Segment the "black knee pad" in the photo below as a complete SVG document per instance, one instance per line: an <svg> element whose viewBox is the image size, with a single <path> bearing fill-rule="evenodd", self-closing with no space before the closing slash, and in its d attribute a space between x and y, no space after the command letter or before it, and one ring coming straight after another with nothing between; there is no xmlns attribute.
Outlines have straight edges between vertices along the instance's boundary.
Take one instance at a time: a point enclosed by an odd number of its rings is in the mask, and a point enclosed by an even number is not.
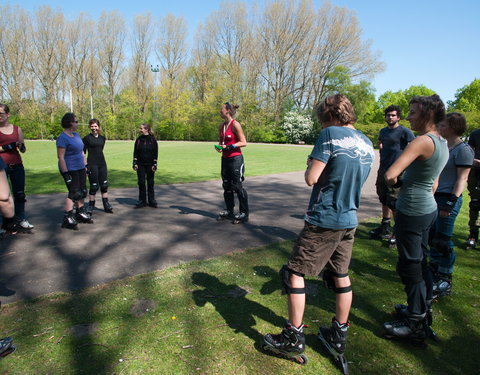
<svg viewBox="0 0 480 375"><path fill-rule="evenodd" d="M344 287L336 287L334 277L339 278L343 278L348 276L348 274L343 274L337 273L328 269L325 269L322 276L325 288L331 289L336 293L338 294L345 293L352 291L352 287L351 285Z"/></svg>
<svg viewBox="0 0 480 375"><path fill-rule="evenodd" d="M78 188L77 189L73 189L69 190L68 197L70 199L75 202L81 199L82 199L83 195L82 189Z"/></svg>
<svg viewBox="0 0 480 375"><path fill-rule="evenodd" d="M100 189L101 193L106 193L108 190L108 181L106 180L104 181L100 184Z"/></svg>
<svg viewBox="0 0 480 375"><path fill-rule="evenodd" d="M14 201L19 202L26 202L26 196L24 192L25 191L18 191L20 192L15 192L13 193Z"/></svg>
<svg viewBox="0 0 480 375"><path fill-rule="evenodd" d="M290 283L290 275L293 274L304 278L304 274L289 269L287 265L283 265L279 272L280 277L282 284L282 294L305 294L305 288L292 288L291 284Z"/></svg>
<svg viewBox="0 0 480 375"><path fill-rule="evenodd" d="M409 284L415 284L421 282L423 279L422 262L414 262L406 260L399 260L397 263L397 271L401 279L402 283L406 285Z"/></svg>
<svg viewBox="0 0 480 375"><path fill-rule="evenodd" d="M97 183L94 183L90 184L89 194L91 195L95 195L98 190L98 185Z"/></svg>
<svg viewBox="0 0 480 375"><path fill-rule="evenodd" d="M451 237L443 234L441 233L436 232L431 241L431 245L435 250L441 254L445 255L449 255L452 251L452 249L450 246L450 241Z"/></svg>

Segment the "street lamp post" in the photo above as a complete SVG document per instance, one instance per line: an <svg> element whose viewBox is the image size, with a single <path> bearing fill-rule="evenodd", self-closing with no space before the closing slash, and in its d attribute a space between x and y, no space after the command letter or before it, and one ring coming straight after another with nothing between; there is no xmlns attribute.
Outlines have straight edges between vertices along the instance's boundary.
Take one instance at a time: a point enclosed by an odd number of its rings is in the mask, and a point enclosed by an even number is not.
<svg viewBox="0 0 480 375"><path fill-rule="evenodd" d="M156 66L152 65L151 66L151 72L154 73L154 104L153 109L152 122L155 122L156 118L157 96L157 74L155 73L159 73L160 69L158 63Z"/></svg>

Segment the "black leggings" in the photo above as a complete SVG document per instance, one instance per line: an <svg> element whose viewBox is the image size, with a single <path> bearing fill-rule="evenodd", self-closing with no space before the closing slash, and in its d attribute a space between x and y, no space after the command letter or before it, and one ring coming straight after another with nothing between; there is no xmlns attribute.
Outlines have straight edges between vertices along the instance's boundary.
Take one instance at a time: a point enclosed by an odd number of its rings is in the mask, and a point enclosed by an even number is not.
<svg viewBox="0 0 480 375"><path fill-rule="evenodd" d="M20 219L25 219L25 191L25 172L23 164L19 164L14 166L6 166L5 170L7 177L10 179L14 201L15 216Z"/></svg>
<svg viewBox="0 0 480 375"><path fill-rule="evenodd" d="M95 195L99 188L100 188L102 194L108 192L108 185L107 174L108 174L106 165L92 165L88 164L89 172L89 178L90 188L89 195Z"/></svg>
<svg viewBox="0 0 480 375"><path fill-rule="evenodd" d="M235 204L234 199L234 193L236 193L239 201L239 206L240 212L249 215L248 198L247 192L243 187L242 183L244 180L244 169L245 171L243 155L240 155L228 158L222 158L221 168L221 172L223 183L224 195L224 199L227 211L232 212L234 211Z"/></svg>

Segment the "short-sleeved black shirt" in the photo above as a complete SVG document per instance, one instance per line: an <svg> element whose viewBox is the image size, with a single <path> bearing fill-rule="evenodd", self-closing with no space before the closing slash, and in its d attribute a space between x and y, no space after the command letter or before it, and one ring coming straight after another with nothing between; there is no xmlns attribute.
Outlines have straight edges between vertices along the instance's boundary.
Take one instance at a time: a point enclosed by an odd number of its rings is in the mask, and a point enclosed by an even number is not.
<svg viewBox="0 0 480 375"><path fill-rule="evenodd" d="M395 128L386 127L380 130L379 136L379 140L382 144L382 148L380 151L380 168L385 170L389 168L396 160L401 154L406 147L415 137L410 129L403 127L401 125Z"/></svg>

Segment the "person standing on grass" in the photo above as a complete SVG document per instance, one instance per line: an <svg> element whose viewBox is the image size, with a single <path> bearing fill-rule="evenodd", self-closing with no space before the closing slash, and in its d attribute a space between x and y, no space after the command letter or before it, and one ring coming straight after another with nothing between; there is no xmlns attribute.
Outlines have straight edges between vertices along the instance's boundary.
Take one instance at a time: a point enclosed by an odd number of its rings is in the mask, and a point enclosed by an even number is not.
<svg viewBox="0 0 480 375"><path fill-rule="evenodd" d="M390 199L394 198L398 191L390 189L386 184L384 175L386 171L395 161L400 155L406 147L415 137L410 129L404 127L399 124L401 117L401 108L396 105L390 105L384 110L385 120L388 126L381 129L378 137L380 154L380 165L377 173L376 186L376 191L382 206L382 218L381 225L370 232L371 236L377 238L388 238L393 232L390 222L392 217L392 210L387 206L387 201L390 194Z"/></svg>
<svg viewBox="0 0 480 375"><path fill-rule="evenodd" d="M450 295L452 286L452 275L456 256L453 243L451 239L456 219L462 205L462 194L466 186L468 177L474 158L473 150L460 138L466 131L466 121L464 115L457 113L448 113L445 119L438 124L438 130L441 136L446 139L449 150L449 159L439 178L439 184L434 196L438 206L438 216L430 232L430 261L433 272L433 298Z"/></svg>
<svg viewBox="0 0 480 375"><path fill-rule="evenodd" d="M469 214L469 235L466 241L466 249L474 249L478 240L480 222L479 218L480 204L480 129L477 129L470 134L468 141L468 143L474 151L474 157L473 164L468 177L467 187L470 195Z"/></svg>
<svg viewBox="0 0 480 375"><path fill-rule="evenodd" d="M219 126L219 145L222 148L216 148L217 152L222 153L221 164L221 174L223 183L224 199L226 209L218 214L217 220L229 219L234 223L248 222L249 214L248 195L243 186L245 167L241 148L247 145L246 139L241 126L239 122L234 119L239 106L226 102L221 106L220 115L224 121ZM233 195L237 195L239 202L239 214L234 214L235 201Z"/></svg>
<svg viewBox="0 0 480 375"><path fill-rule="evenodd" d="M62 118L61 125L64 130L58 137L56 141L59 170L64 180L68 190L68 194L65 203L65 213L62 225L62 228L73 229L77 229L77 223L93 223L90 216L86 211L84 205L84 200L87 196L86 181L86 164L85 155L83 152L84 145L81 138L77 132L78 122L74 113L66 113Z"/></svg>
<svg viewBox="0 0 480 375"><path fill-rule="evenodd" d="M29 231L35 227L27 220L25 212L25 171L19 151L22 153L26 152L23 133L21 128L8 122L10 114L9 107L5 104L0 104L0 157L6 163L5 171L6 175L10 180L14 197L15 211L15 215L21 228Z"/></svg>
<svg viewBox="0 0 480 375"><path fill-rule="evenodd" d="M348 273L352 252L355 231L358 224L357 211L360 201L361 189L369 174L374 160L374 151L371 141L361 132L355 129L356 116L352 105L346 96L338 94L326 98L317 109L317 116L323 128L307 161L307 169L305 173L305 183L313 188L305 218L304 228L297 239L288 263L279 271L284 293L288 295L288 320L281 334L267 334L264 338L265 348L286 356L297 356L304 351L305 340L303 318L305 306L305 275L318 276L323 269L324 283L336 293L336 309L331 326L320 327L319 338L324 344L333 347L338 356L343 356L349 327L348 317L352 301L352 288Z"/></svg>
<svg viewBox="0 0 480 375"><path fill-rule="evenodd" d="M155 199L154 184L154 175L157 169L158 149L158 143L149 124L140 124L140 135L135 142L134 146L133 163L133 168L137 173L139 192L139 199L134 208L141 208L147 206L147 194L148 196L148 206L155 208L157 207L157 203ZM145 179L147 183L147 187L145 183Z"/></svg>
<svg viewBox="0 0 480 375"><path fill-rule="evenodd" d="M427 261L429 231L437 217L437 204L434 197L434 192L438 183L438 178L448 159L448 149L447 142L439 134L437 126L445 117L445 107L438 95L414 97L409 104L409 114L407 118L413 130L420 135L412 141L401 155L385 173L385 179L390 186L400 187L395 212L395 231L398 253L397 272L401 279L407 296L407 305L396 305L395 309L401 316L401 320L384 323L385 337L390 338L402 338L422 342L426 339L431 326L432 276ZM403 172L403 177L398 179Z"/></svg>
<svg viewBox="0 0 480 375"><path fill-rule="evenodd" d="M99 188L101 192L104 211L108 213L113 213L113 209L108 200L108 190L107 167L103 151L105 145L106 139L102 134L100 123L97 119L91 119L89 122L89 127L92 132L83 138L84 148L84 153L87 154L87 168L90 185L89 196L89 203L87 209L87 213L92 214L95 204L95 195Z"/></svg>

